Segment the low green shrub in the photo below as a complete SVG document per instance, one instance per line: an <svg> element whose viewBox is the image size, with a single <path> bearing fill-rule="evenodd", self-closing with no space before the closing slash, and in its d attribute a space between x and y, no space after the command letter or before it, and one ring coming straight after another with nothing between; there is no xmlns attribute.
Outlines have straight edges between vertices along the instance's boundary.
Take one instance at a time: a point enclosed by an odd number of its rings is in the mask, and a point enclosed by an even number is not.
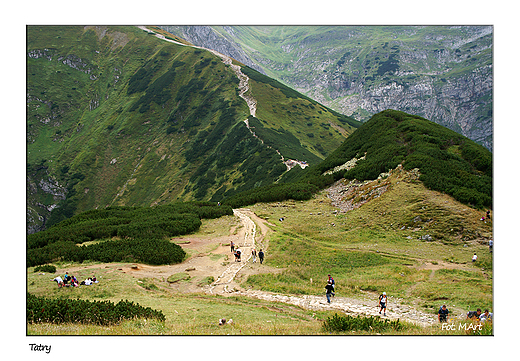
<svg viewBox="0 0 520 361"><path fill-rule="evenodd" d="M213 276L209 276L204 278L197 283L198 286L203 286L212 284L215 280Z"/></svg>
<svg viewBox="0 0 520 361"><path fill-rule="evenodd" d="M374 316L366 317L359 316L355 317L348 315L343 316L336 313L332 317L328 317L326 321L323 324L323 329L328 332L362 331L375 332L382 332L390 330L400 330L402 327L398 319L394 321L390 321L389 319L383 319Z"/></svg>
<svg viewBox="0 0 520 361"><path fill-rule="evenodd" d="M102 325L106 325L117 324L124 320L128 320L136 318L152 318L161 321L165 321L165 315L160 311L154 310L148 307L143 307L132 302L120 300L117 304L107 301L97 301L61 299L49 299L40 297L27 293L27 300L26 315L28 323L83 323Z"/></svg>
<svg viewBox="0 0 520 361"><path fill-rule="evenodd" d="M183 280L187 280L190 278L189 274L188 274L184 272L179 272L181 273L176 273L168 277L167 280L168 283L175 283Z"/></svg>
<svg viewBox="0 0 520 361"><path fill-rule="evenodd" d="M184 259L185 253L180 246L169 242L168 238L194 232L200 228L202 218L215 218L233 214L232 207L209 202L193 202L151 207L110 207L105 209L88 211L58 223L46 230L27 236L27 248L26 266L31 267L61 260L75 261L94 260L102 262L135 261L156 265L178 263ZM88 246L77 246L80 244L95 240L104 241ZM109 240L116 236L123 239Z"/></svg>
<svg viewBox="0 0 520 361"><path fill-rule="evenodd" d="M56 271L56 267L53 265L48 264L36 267L35 266L34 272L40 272L55 273Z"/></svg>

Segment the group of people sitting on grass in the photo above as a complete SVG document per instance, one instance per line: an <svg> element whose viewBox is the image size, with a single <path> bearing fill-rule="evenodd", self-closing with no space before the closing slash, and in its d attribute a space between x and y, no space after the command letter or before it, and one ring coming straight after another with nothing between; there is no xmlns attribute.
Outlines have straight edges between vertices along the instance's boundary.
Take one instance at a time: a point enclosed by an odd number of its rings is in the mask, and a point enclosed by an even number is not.
<svg viewBox="0 0 520 361"><path fill-rule="evenodd" d="M91 285L94 283L98 283L96 276L90 277L85 280L78 283L78 279L74 276L70 276L67 271L63 278L59 276L51 280L57 282L58 286L58 288L65 287L78 287L81 285Z"/></svg>

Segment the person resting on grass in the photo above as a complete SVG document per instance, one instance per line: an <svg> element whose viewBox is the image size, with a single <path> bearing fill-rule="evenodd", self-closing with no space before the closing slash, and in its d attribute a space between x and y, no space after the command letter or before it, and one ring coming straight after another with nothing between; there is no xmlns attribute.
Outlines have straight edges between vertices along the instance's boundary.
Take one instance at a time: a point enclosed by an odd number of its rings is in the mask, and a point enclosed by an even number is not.
<svg viewBox="0 0 520 361"><path fill-rule="evenodd" d="M58 286L58 288L60 288L64 286L64 284L62 278L59 276L55 277L57 278L51 279L51 281L56 281Z"/></svg>

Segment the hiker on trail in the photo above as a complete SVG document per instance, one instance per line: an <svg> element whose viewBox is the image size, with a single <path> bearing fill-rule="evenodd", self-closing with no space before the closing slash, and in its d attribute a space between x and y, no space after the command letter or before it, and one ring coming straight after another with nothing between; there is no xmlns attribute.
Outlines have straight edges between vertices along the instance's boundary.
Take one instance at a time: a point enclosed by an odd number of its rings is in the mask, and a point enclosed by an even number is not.
<svg viewBox="0 0 520 361"><path fill-rule="evenodd" d="M439 322L447 322L447 319L449 315L449 311L446 306L447 305L443 305L439 310L438 312L438 316Z"/></svg>
<svg viewBox="0 0 520 361"><path fill-rule="evenodd" d="M51 281L56 281L58 286L58 288L60 288L64 286L63 281L61 277L59 276L55 277L57 278L51 279Z"/></svg>
<svg viewBox="0 0 520 361"><path fill-rule="evenodd" d="M493 241L491 238L489 241L489 251L490 253L493 252Z"/></svg>
<svg viewBox="0 0 520 361"><path fill-rule="evenodd" d="M241 253L242 253L240 249L241 248L237 248L236 252L237 256L238 262L241 262Z"/></svg>
<svg viewBox="0 0 520 361"><path fill-rule="evenodd" d="M253 263L256 263L256 256L257 254L255 249L253 247L252 251L251 256L252 254Z"/></svg>
<svg viewBox="0 0 520 361"><path fill-rule="evenodd" d="M261 265L262 264L264 259L264 252L262 250L261 248L258 254Z"/></svg>
<svg viewBox="0 0 520 361"><path fill-rule="evenodd" d="M477 258L477 256L475 252L472 258L472 262L476 262Z"/></svg>
<svg viewBox="0 0 520 361"><path fill-rule="evenodd" d="M480 308L476 308L478 309L475 311L469 311L467 314L467 318L469 319L476 318L474 319L479 319L481 315L482 312Z"/></svg>
<svg viewBox="0 0 520 361"><path fill-rule="evenodd" d="M332 283L329 281L325 287L326 291L327 302L330 304L331 301L330 300L333 289Z"/></svg>
<svg viewBox="0 0 520 361"><path fill-rule="evenodd" d="M335 294L335 282L332 276L329 273L328 278L328 282L330 282L332 286L332 295L334 298Z"/></svg>
<svg viewBox="0 0 520 361"><path fill-rule="evenodd" d="M486 308L484 312L481 316L480 314L480 318L479 318L481 322L490 321L492 321L493 313L489 313L489 310L487 309Z"/></svg>
<svg viewBox="0 0 520 361"><path fill-rule="evenodd" d="M379 297L379 305L380 309L379 313L380 315L382 310L385 313L382 315L386 316L386 309L387 299L386 292L383 292Z"/></svg>
<svg viewBox="0 0 520 361"><path fill-rule="evenodd" d="M238 253L236 251L234 252L235 262L239 261L238 260Z"/></svg>
<svg viewBox="0 0 520 361"><path fill-rule="evenodd" d="M231 252L234 253L234 248L235 246L233 241L230 242Z"/></svg>

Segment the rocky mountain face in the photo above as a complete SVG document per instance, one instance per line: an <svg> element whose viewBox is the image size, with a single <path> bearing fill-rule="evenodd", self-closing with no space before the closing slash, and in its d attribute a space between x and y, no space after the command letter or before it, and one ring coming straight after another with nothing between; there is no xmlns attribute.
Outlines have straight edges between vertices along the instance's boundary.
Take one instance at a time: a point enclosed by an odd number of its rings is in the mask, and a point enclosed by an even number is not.
<svg viewBox="0 0 520 361"><path fill-rule="evenodd" d="M387 109L395 109L422 116L457 132L493 150L493 65L492 61L493 45L493 28L489 26L259 26L183 26L169 27L163 28L197 45L214 48L284 83L339 112L365 122L374 114Z"/></svg>

